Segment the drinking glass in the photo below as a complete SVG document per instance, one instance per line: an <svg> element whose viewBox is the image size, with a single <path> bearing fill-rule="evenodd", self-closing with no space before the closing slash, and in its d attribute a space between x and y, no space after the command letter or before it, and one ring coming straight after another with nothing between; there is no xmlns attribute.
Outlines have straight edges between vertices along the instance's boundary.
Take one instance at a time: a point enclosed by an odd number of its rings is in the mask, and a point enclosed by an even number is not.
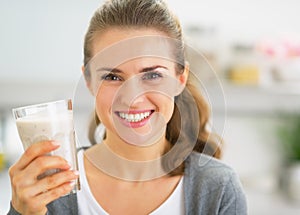
<svg viewBox="0 0 300 215"><path fill-rule="evenodd" d="M60 143L60 147L48 154L51 155L55 155L60 156L67 160L72 170L78 170L75 135L73 119L72 100L70 99L64 99L66 100L61 100L38 104L31 105L12 109L20 139L23 145L25 151L31 144L43 141L52 140ZM54 174L60 171L59 169L51 169L38 176L38 180L49 175ZM79 178L77 179L74 187L71 193L76 193L80 188Z"/></svg>

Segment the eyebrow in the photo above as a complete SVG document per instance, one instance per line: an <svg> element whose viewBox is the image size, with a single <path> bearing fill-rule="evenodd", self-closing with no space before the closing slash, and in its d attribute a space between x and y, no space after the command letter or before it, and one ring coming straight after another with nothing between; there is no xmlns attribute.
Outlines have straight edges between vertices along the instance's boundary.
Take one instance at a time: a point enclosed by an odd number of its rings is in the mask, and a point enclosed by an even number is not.
<svg viewBox="0 0 300 215"><path fill-rule="evenodd" d="M121 70L116 68L103 67L101 68L100 68L96 70L97 72L106 71L114 73L125 73ZM152 71L158 68L162 68L168 70L168 68L163 66L157 65L156 66L146 67L139 71L139 73L142 73Z"/></svg>

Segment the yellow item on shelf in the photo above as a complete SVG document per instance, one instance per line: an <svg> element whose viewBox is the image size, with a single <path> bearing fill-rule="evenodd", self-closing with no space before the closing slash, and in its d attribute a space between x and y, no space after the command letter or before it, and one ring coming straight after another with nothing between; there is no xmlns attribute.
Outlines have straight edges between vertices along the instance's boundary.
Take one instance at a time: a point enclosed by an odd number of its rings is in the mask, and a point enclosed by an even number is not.
<svg viewBox="0 0 300 215"><path fill-rule="evenodd" d="M243 65L241 66L236 66L232 68L231 69L229 72L229 79L235 83L240 84L257 84L259 81L259 70L257 66L253 65Z"/></svg>
<svg viewBox="0 0 300 215"><path fill-rule="evenodd" d="M5 166L5 162L4 155L3 153L0 153L0 171L4 170Z"/></svg>

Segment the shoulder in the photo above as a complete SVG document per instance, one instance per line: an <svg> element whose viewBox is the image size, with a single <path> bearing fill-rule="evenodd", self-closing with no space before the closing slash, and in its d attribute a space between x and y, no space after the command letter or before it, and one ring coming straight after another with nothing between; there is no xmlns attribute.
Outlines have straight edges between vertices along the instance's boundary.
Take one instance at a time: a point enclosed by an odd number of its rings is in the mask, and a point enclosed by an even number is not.
<svg viewBox="0 0 300 215"><path fill-rule="evenodd" d="M244 192L238 175L234 169L230 166L219 160L207 155L198 153L193 151L186 161L185 170L185 182L188 192L192 195L206 195L206 194L222 196L225 195L238 195Z"/></svg>
<svg viewBox="0 0 300 215"><path fill-rule="evenodd" d="M201 180L209 179L213 179L213 181L219 181L219 183L221 183L227 180L233 175L237 175L233 168L223 162L222 161L210 156L200 153L196 152L192 152L185 162L186 170L186 174L193 179L203 179Z"/></svg>
<svg viewBox="0 0 300 215"><path fill-rule="evenodd" d="M217 211L227 211L220 214L246 214L246 198L238 175L233 168L223 162L208 155L192 152L185 162L185 187L186 201L191 211L201 211L205 214L215 213ZM212 210L208 213L207 209Z"/></svg>
<svg viewBox="0 0 300 215"><path fill-rule="evenodd" d="M206 191L211 193L212 189L224 189L225 186L234 189L238 190L243 189L238 175L236 171L230 166L222 161L207 155L195 152L192 152L188 158L185 163L185 170L186 182L191 186L197 189L203 189L205 187Z"/></svg>

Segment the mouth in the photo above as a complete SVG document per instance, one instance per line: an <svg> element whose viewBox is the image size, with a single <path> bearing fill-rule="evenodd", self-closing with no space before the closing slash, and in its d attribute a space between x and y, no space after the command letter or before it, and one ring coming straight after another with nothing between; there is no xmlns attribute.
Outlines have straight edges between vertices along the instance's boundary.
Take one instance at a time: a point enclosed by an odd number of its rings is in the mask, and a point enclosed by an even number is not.
<svg viewBox="0 0 300 215"><path fill-rule="evenodd" d="M147 123L151 116L154 112L154 110L148 110L144 111L117 111L115 112L116 114L126 126L132 127L134 128L143 126Z"/></svg>

